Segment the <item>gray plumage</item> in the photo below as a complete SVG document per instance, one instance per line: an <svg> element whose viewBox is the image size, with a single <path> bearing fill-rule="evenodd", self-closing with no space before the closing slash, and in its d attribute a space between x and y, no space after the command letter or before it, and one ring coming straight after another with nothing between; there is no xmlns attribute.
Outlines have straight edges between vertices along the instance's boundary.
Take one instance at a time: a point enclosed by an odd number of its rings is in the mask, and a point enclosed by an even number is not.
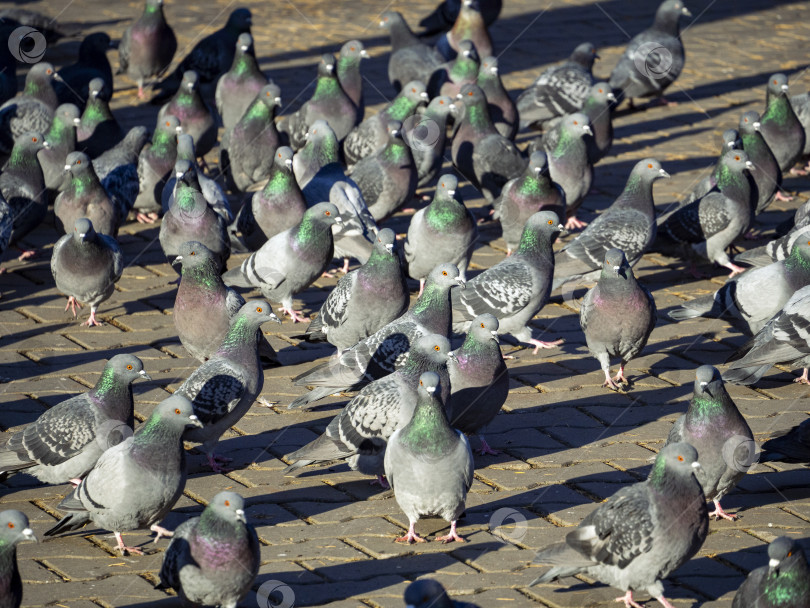
<svg viewBox="0 0 810 608"><path fill-rule="evenodd" d="M800 608L810 603L810 568L801 545L792 538L782 535L771 542L767 548L768 564L752 570L746 579L737 591L732 602L732 608Z"/></svg>
<svg viewBox="0 0 810 608"><path fill-rule="evenodd" d="M783 74L779 73L771 76L768 82L766 97L766 107L761 117L760 124L760 131L771 149L782 171L788 171L799 159L803 153L806 142L804 129L790 104L788 78Z"/></svg>
<svg viewBox="0 0 810 608"><path fill-rule="evenodd" d="M0 255L2 255L7 249L11 239L13 231L13 224L14 218L10 207L0 193Z"/></svg>
<svg viewBox="0 0 810 608"><path fill-rule="evenodd" d="M31 132L25 134L15 142L11 155L0 173L0 196L5 199L9 206L13 217L13 229L10 243L16 243L41 223L46 213L48 203L43 173L37 155L39 151L49 146L40 133Z"/></svg>
<svg viewBox="0 0 810 608"><path fill-rule="evenodd" d="M718 178L728 152L734 150L742 150L742 142L740 138L740 132L736 129L728 129L722 133L722 143L718 158L710 173L698 182L689 193L678 205L679 208L700 199L712 191L718 189Z"/></svg>
<svg viewBox="0 0 810 608"><path fill-rule="evenodd" d="M137 126L130 129L122 141L99 156L92 161L92 166L105 191L118 211L121 222L125 221L138 196L140 187L138 171L139 154L148 141L148 130L142 126Z"/></svg>
<svg viewBox="0 0 810 608"><path fill-rule="evenodd" d="M20 542L37 540L30 526L27 516L18 510L6 510L0 513L0 608L20 608L23 596L23 585L17 562L16 547Z"/></svg>
<svg viewBox="0 0 810 608"><path fill-rule="evenodd" d="M64 233L69 233L75 221L81 218L88 218L98 233L115 237L122 222L122 213L126 210L117 208L101 184L89 158L85 153L76 151L68 154L64 170L70 174L68 183L55 199L54 212L57 229Z"/></svg>
<svg viewBox="0 0 810 608"><path fill-rule="evenodd" d="M434 74L429 85L429 93L434 97L436 93L454 98L458 95L465 84L477 83L481 64L479 55L473 42L469 40L462 40L459 44L459 51L457 56Z"/></svg>
<svg viewBox="0 0 810 608"><path fill-rule="evenodd" d="M102 78L94 78L89 85L89 95L77 128L77 138L76 149L83 151L92 158L101 154L121 141L125 137L125 132L110 109L109 102L105 97L108 86Z"/></svg>
<svg viewBox="0 0 810 608"><path fill-rule="evenodd" d="M49 144L49 148L41 150L37 154L43 173L45 185L53 196L59 191L65 182L65 173L64 169L66 156L75 150L76 140L76 128L80 120L80 111L76 105L70 103L61 105L56 109L50 128L44 135Z"/></svg>
<svg viewBox="0 0 810 608"><path fill-rule="evenodd" d="M607 155L612 145L613 139L613 129L611 107L617 101L607 82L597 82L590 89L580 111L588 117L593 136L587 140L589 162L594 165Z"/></svg>
<svg viewBox="0 0 810 608"><path fill-rule="evenodd" d="M403 138L410 147L413 156L418 178L417 187L421 188L431 184L438 175L443 164L447 138L446 133L448 116L452 110L452 99L445 96L439 96L432 99L422 114L418 114L408 118L403 124Z"/></svg>
<svg viewBox="0 0 810 608"><path fill-rule="evenodd" d="M177 159L177 137L182 131L179 119L174 116L167 116L162 120L158 120L151 142L144 146L139 156L137 170L139 181L139 193L133 206L142 216L146 214L153 214L153 220L157 218L157 214L161 209L161 195L168 176L170 175Z"/></svg>
<svg viewBox="0 0 810 608"><path fill-rule="evenodd" d="M0 151L4 154L10 153L15 142L25 134L32 132L44 133L48 131L58 104L58 99L52 85L55 74L52 63L40 62L30 68L26 75L25 84L22 94L7 101L0 106Z"/></svg>
<svg viewBox="0 0 810 608"><path fill-rule="evenodd" d="M414 35L400 13L393 11L385 11L381 16L379 25L388 31L390 36L391 50L388 62L388 79L398 93L408 83L415 80L427 83L434 71L444 63L444 57L434 48L425 44Z"/></svg>
<svg viewBox="0 0 810 608"><path fill-rule="evenodd" d="M112 69L106 53L113 47L110 37L106 32L94 32L84 38L79 47L77 61L60 69L57 73L58 77L55 82L54 88L60 103L72 103L83 106L86 102L90 93L89 84L94 78L101 78L106 85L105 90L106 100L109 101L112 95L113 79Z"/></svg>
<svg viewBox="0 0 810 608"><path fill-rule="evenodd" d="M418 24L426 30L419 35L424 36L430 35L449 30L454 25L461 8L461 0L444 0L428 15L422 19ZM492 25L497 19L502 9L502 0L479 0L480 9L486 25ZM406 597L406 604L415 604L415 602L409 602ZM444 604L436 604L441 606L445 608ZM411 587L417 586L414 582Z"/></svg>
<svg viewBox="0 0 810 608"><path fill-rule="evenodd" d="M744 112L740 119L739 129L742 147L756 168L752 175L757 191L758 197L755 209L755 214L759 214L769 206L781 186L783 176L777 160L761 133L760 115L754 111Z"/></svg>
<svg viewBox="0 0 810 608"><path fill-rule="evenodd" d="M268 79L261 71L255 56L254 41L250 33L246 32L240 34L236 42L233 62L229 71L222 75L217 82L215 94L216 107L222 121L222 125L226 132L235 126L263 88L268 84Z"/></svg>
<svg viewBox="0 0 810 608"><path fill-rule="evenodd" d="M804 156L810 155L810 93L803 93L805 94L794 95L789 98L791 106L798 119L805 131L805 145L803 151Z"/></svg>
<svg viewBox="0 0 810 608"><path fill-rule="evenodd" d="M368 59L369 55L361 41L355 39L348 41L341 47L336 66L336 74L341 87L353 103L356 109L355 125L360 124L364 118L365 110L365 102L363 90L363 77L360 71L360 66L362 59Z"/></svg>
<svg viewBox="0 0 810 608"><path fill-rule="evenodd" d="M514 141L519 125L519 117L517 107L509 95L502 82L499 74L498 59L492 56L487 56L482 59L478 74L477 83L487 98L488 108L494 125L500 134Z"/></svg>
<svg viewBox="0 0 810 608"><path fill-rule="evenodd" d="M447 59L452 59L462 51L462 41L467 40L472 41L482 57L494 55L493 43L484 18L482 14L479 0L462 0L458 15L451 29L440 35L436 41L436 49Z"/></svg>
<svg viewBox="0 0 810 608"><path fill-rule="evenodd" d="M788 257L795 243L799 240L808 238L810 235L810 218L805 218L788 233L769 242L765 245L744 251L734 257L736 261L741 262L758 267L770 265L771 263L782 260Z"/></svg>
<svg viewBox="0 0 810 608"><path fill-rule="evenodd" d="M178 117L183 132L192 136L198 157L203 157L213 148L217 141L217 125L211 110L203 99L199 88L200 84L200 77L195 71L186 71L183 75L181 85L172 99L160 108L158 115L158 121L164 120L170 116Z"/></svg>
<svg viewBox="0 0 810 608"><path fill-rule="evenodd" d="M168 68L177 49L177 41L175 33L166 21L163 11L163 0L147 0L141 17L124 31L118 46L119 62L119 73L126 73L128 77L137 83L139 100L144 97L143 88L145 82L159 76Z"/></svg>
<svg viewBox="0 0 810 608"><path fill-rule="evenodd" d="M810 464L810 418L788 430L780 432L762 444L759 458L760 462L781 461L781 462Z"/></svg>

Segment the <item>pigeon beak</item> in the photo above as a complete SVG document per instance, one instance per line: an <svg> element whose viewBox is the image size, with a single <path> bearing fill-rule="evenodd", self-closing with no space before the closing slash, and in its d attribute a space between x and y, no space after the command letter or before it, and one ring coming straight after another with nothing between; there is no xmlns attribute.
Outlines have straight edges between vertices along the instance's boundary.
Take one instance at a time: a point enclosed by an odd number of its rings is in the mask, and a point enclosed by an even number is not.
<svg viewBox="0 0 810 608"><path fill-rule="evenodd" d="M466 285L466 281L462 278L460 277L456 277L455 281L461 286L463 287Z"/></svg>
<svg viewBox="0 0 810 608"><path fill-rule="evenodd" d="M465 50L462 54L463 56L468 57L472 54L471 53L469 50Z"/></svg>
<svg viewBox="0 0 810 608"><path fill-rule="evenodd" d="M663 169L660 169L659 172L660 176L665 178L669 178L671 177L670 174Z"/></svg>
<svg viewBox="0 0 810 608"><path fill-rule="evenodd" d="M70 172L71 168L71 165L67 165L67 163L64 167L63 171L66 172Z"/></svg>
<svg viewBox="0 0 810 608"><path fill-rule="evenodd" d="M368 53L365 49L364 49L360 51L360 54L361 58L369 58L370 56Z"/></svg>
<svg viewBox="0 0 810 608"><path fill-rule="evenodd" d="M541 174L542 170L542 168L540 167L535 167L534 169L534 173L538 176Z"/></svg>
<svg viewBox="0 0 810 608"><path fill-rule="evenodd" d="M584 132L590 135L593 135L593 132L589 125L583 125L582 128L583 132Z"/></svg>
<svg viewBox="0 0 810 608"><path fill-rule="evenodd" d="M691 463L691 467L697 471L698 470L702 470L702 468L698 461L696 461Z"/></svg>
<svg viewBox="0 0 810 608"><path fill-rule="evenodd" d="M616 101L616 96L612 92L608 92L606 96L606 97L609 101L614 102Z"/></svg>
<svg viewBox="0 0 810 608"><path fill-rule="evenodd" d="M432 394L435 392L436 388L437 387L430 386L432 387L425 387L426 392L430 393L428 394Z"/></svg>
<svg viewBox="0 0 810 608"><path fill-rule="evenodd" d="M175 257L176 258L172 261L171 265L174 266L181 263L183 259L184 259L182 255L179 255Z"/></svg>
<svg viewBox="0 0 810 608"><path fill-rule="evenodd" d="M771 558L768 564L769 568L773 569L778 567L781 563L779 559Z"/></svg>
<svg viewBox="0 0 810 608"><path fill-rule="evenodd" d="M705 388L708 384L708 382L700 382L699 386L702 388Z"/></svg>
<svg viewBox="0 0 810 608"><path fill-rule="evenodd" d="M755 169L755 165L750 161L746 161L745 165L748 170L750 171L754 171Z"/></svg>
<svg viewBox="0 0 810 608"><path fill-rule="evenodd" d="M272 320L279 324L283 323L282 322L278 317L278 316L271 312L269 315L270 320Z"/></svg>
<svg viewBox="0 0 810 608"><path fill-rule="evenodd" d="M63 78L57 73L54 73L52 78L58 82L64 82Z"/></svg>
<svg viewBox="0 0 810 608"><path fill-rule="evenodd" d="M460 92L459 94L456 95L456 99L461 100L463 99L463 97Z"/></svg>
<svg viewBox="0 0 810 608"><path fill-rule="evenodd" d="M243 509L236 509L235 513L237 520L243 523L247 523L245 513Z"/></svg>
<svg viewBox="0 0 810 608"><path fill-rule="evenodd" d="M286 159L285 161L285 165L288 169L292 169L293 165L293 163L292 159Z"/></svg>
<svg viewBox="0 0 810 608"><path fill-rule="evenodd" d="M386 251L390 254L392 254L394 250L394 245L392 244L386 244L385 247Z"/></svg>
<svg viewBox="0 0 810 608"><path fill-rule="evenodd" d="M391 135L395 137L398 135L399 135L399 130L395 129L391 131Z"/></svg>
<svg viewBox="0 0 810 608"><path fill-rule="evenodd" d="M50 149L50 143L47 141L43 141L42 144L44 149Z"/></svg>
<svg viewBox="0 0 810 608"><path fill-rule="evenodd" d="M146 370L141 370L138 372L140 377L146 380L152 380L152 378L149 374L144 371Z"/></svg>
<svg viewBox="0 0 810 608"><path fill-rule="evenodd" d="M189 91L193 91L195 87L194 83L193 82L189 82L187 85L187 87Z"/></svg>
<svg viewBox="0 0 810 608"><path fill-rule="evenodd" d="M74 125L79 126L81 123L81 119L79 118L74 118L73 121Z"/></svg>
<svg viewBox="0 0 810 608"><path fill-rule="evenodd" d="M761 123L759 122L754 122L753 125L754 130L756 131L760 131L761 127Z"/></svg>
<svg viewBox="0 0 810 608"><path fill-rule="evenodd" d="M450 112L453 113L456 111L456 105L451 103L448 107L449 107Z"/></svg>
<svg viewBox="0 0 810 608"><path fill-rule="evenodd" d="M87 233L78 233L78 235L84 242L86 235L87 237Z"/></svg>
<svg viewBox="0 0 810 608"><path fill-rule="evenodd" d="M454 196L456 191L454 190L448 190L447 193L450 197L452 197Z"/></svg>
<svg viewBox="0 0 810 608"><path fill-rule="evenodd" d="M490 68L491 73L494 74L498 74L498 67L496 66L494 66Z"/></svg>
<svg viewBox="0 0 810 608"><path fill-rule="evenodd" d="M427 101L429 100L429 96L426 91L425 93L424 91L420 93L420 99Z"/></svg>
<svg viewBox="0 0 810 608"><path fill-rule="evenodd" d="M176 178L179 179L183 177L184 173L185 172L176 172L175 175Z"/></svg>
<svg viewBox="0 0 810 608"><path fill-rule="evenodd" d="M275 105L280 106L282 105L282 101L281 97L275 97L274 100Z"/></svg>
<svg viewBox="0 0 810 608"><path fill-rule="evenodd" d="M248 50L249 47L244 45L242 45L241 47L240 45L240 50L244 52Z"/></svg>
<svg viewBox="0 0 810 608"><path fill-rule="evenodd" d="M341 216L340 215L336 215L334 219L336 224L342 225L343 224L343 220Z"/></svg>
<svg viewBox="0 0 810 608"><path fill-rule="evenodd" d="M192 426L199 428L203 428L204 426L202 422L200 421L196 415L193 414L189 416L189 422L190 420Z"/></svg>
<svg viewBox="0 0 810 608"><path fill-rule="evenodd" d="M175 128L177 134L182 134L182 127L183 126L179 125Z"/></svg>
<svg viewBox="0 0 810 608"><path fill-rule="evenodd" d="M385 22L384 20L380 20L379 23L379 27L383 27L385 26Z"/></svg>
<svg viewBox="0 0 810 608"><path fill-rule="evenodd" d="M454 351L450 351L447 356L449 360L458 361L456 353Z"/></svg>
<svg viewBox="0 0 810 608"><path fill-rule="evenodd" d="M619 266L613 266L613 270L618 273L618 271L619 271L621 267Z"/></svg>
<svg viewBox="0 0 810 608"><path fill-rule="evenodd" d="M598 53L594 52L593 55L594 59L601 59L600 55Z"/></svg>
<svg viewBox="0 0 810 608"><path fill-rule="evenodd" d="M499 342L498 333L497 331L493 330L491 330L491 334L494 341Z"/></svg>
<svg viewBox="0 0 810 608"><path fill-rule="evenodd" d="M22 532L22 536L27 540L35 542L39 542L33 531L31 528L25 528Z"/></svg>
<svg viewBox="0 0 810 608"><path fill-rule="evenodd" d="M789 87L789 85L788 84L785 84L781 85L781 90L784 91L788 91Z"/></svg>

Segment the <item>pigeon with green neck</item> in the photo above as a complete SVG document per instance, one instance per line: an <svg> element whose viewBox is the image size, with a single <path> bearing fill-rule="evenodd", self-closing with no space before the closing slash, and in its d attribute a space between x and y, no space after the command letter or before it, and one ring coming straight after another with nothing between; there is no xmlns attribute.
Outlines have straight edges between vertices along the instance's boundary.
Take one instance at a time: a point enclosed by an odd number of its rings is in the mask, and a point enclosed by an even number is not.
<svg viewBox="0 0 810 608"><path fill-rule="evenodd" d="M482 59L476 82L486 96L489 111L496 130L505 137L514 140L519 126L519 117L517 108L504 86L499 74L498 58L491 56L487 56Z"/></svg>
<svg viewBox="0 0 810 608"><path fill-rule="evenodd" d="M735 150L742 150L743 146L740 137L740 132L736 129L728 129L722 133L722 143L718 158L709 175L705 176L677 206L679 208L701 198L713 190L717 190L718 183L717 179L722 170L724 159L728 151ZM759 182L754 181L755 184Z"/></svg>
<svg viewBox="0 0 810 608"><path fill-rule="evenodd" d="M801 545L795 539L782 535L773 540L767 547L768 564L755 569L751 572L737 591L732 602L732 608L801 608L810 604L810 567Z"/></svg>
<svg viewBox="0 0 810 608"><path fill-rule="evenodd" d="M756 168L752 175L758 196L755 208L755 214L759 214L767 208L773 200L792 200L782 195L780 189L783 177L779 164L770 147L761 133L761 123L759 114L754 111L748 111L741 116L739 124L739 131L742 148Z"/></svg>
<svg viewBox="0 0 810 608"><path fill-rule="evenodd" d="M122 35L118 46L119 62L118 74L126 73L129 78L137 83L139 100L144 99L144 83L158 77L168 68L177 49L177 39L173 30L166 21L163 9L163 0L146 0L143 12L139 19L127 28Z"/></svg>
<svg viewBox="0 0 810 608"><path fill-rule="evenodd" d="M446 148L448 115L453 111L452 99L446 96L437 96L432 99L425 110L421 115L412 115L403 122L403 139L410 147L417 170L418 180L417 187L421 188L429 185L437 178L442 168Z"/></svg>
<svg viewBox="0 0 810 608"><path fill-rule="evenodd" d="M445 59L435 48L424 43L413 33L400 13L395 11L384 11L380 17L379 26L389 32L391 48L388 63L388 79L398 94L409 83L416 80L425 83L429 82L432 74L444 63Z"/></svg>
<svg viewBox="0 0 810 608"><path fill-rule="evenodd" d="M66 176L64 168L67 155L75 150L76 144L76 129L80 121L81 113L76 105L69 103L60 105L56 110L49 129L45 135L50 147L39 151L37 155L42 169L45 185L48 189L49 198L53 198L63 187L66 181Z"/></svg>
<svg viewBox="0 0 810 608"><path fill-rule="evenodd" d="M192 136L195 146L195 150L199 158L203 158L214 146L217 142L217 125L211 110L203 99L199 88L200 82L200 77L197 72L191 70L184 72L181 85L172 99L160 108L158 115L158 122L170 116L178 117L183 132Z"/></svg>
<svg viewBox="0 0 810 608"><path fill-rule="evenodd" d="M109 35L104 32L94 32L85 37L80 44L76 63L65 66L58 71L59 80L55 83L54 88L60 103L73 103L79 105L85 105L92 91L88 86L93 79L100 78L106 85L101 93L108 103L112 97L113 77L112 69L106 53L114 46Z"/></svg>
<svg viewBox="0 0 810 608"><path fill-rule="evenodd" d="M24 88L22 94L7 101L0 106L0 152L4 155L10 153L15 143L25 134L31 132L46 133L50 126L56 109L59 104L52 82L56 77L53 65L47 62L39 62L32 66L26 75Z"/></svg>
<svg viewBox="0 0 810 608"><path fill-rule="evenodd" d="M790 170L802 156L806 142L805 131L790 102L788 79L786 75L780 73L770 76L766 90L766 107L760 118L760 132L773 153L782 172ZM792 172L802 174L801 170Z"/></svg>
<svg viewBox="0 0 810 608"><path fill-rule="evenodd" d="M138 171L139 154L148 141L148 130L143 126L136 126L131 128L122 141L93 160L92 165L101 183L117 210L122 222L126 219L138 196L140 187Z"/></svg>
<svg viewBox="0 0 810 608"><path fill-rule="evenodd" d="M222 75L217 82L215 94L215 104L221 118L223 128L227 132L237 124L259 94L263 87L269 84L267 77L261 71L255 56L254 41L250 33L246 32L239 35L236 44L233 62L229 71Z"/></svg>
<svg viewBox="0 0 810 608"><path fill-rule="evenodd" d="M98 233L112 237L116 236L123 219L99 180L87 153L75 151L66 156L64 171L69 174L69 180L63 191L59 193L54 203L54 212L57 229L64 233L69 233L75 222L80 218L88 218Z"/></svg>
<svg viewBox="0 0 810 608"><path fill-rule="evenodd" d="M22 579L18 568L16 548L20 542L29 541L38 542L30 526L29 521L26 515L16 510L6 510L0 513L0 596L3 608L20 608L23 597L23 588Z"/></svg>
<svg viewBox="0 0 810 608"><path fill-rule="evenodd" d="M158 213L161 209L161 193L167 179L175 165L177 158L177 138L182 130L179 119L175 116L167 116L162 120L158 120L151 142L146 144L142 149L138 159L137 170L140 186L138 195L134 203L137 221L141 223L154 223L158 217Z"/></svg>
<svg viewBox="0 0 810 608"><path fill-rule="evenodd" d="M88 98L77 129L77 140L76 149L84 152L92 158L98 156L121 141L126 134L110 109L108 100L104 99L108 85L100 78L95 78L90 81Z"/></svg>
<svg viewBox="0 0 810 608"><path fill-rule="evenodd" d="M365 49L363 43L358 40L350 40L342 45L336 67L336 74L341 87L351 100L356 108L355 125L359 125L363 120L365 112L365 101L363 91L363 78L360 70L361 60L369 58L369 54Z"/></svg>
<svg viewBox="0 0 810 608"><path fill-rule="evenodd" d="M459 52L455 59L447 64L435 74L430 84L434 93L438 88L438 94L454 98L458 95L465 84L476 83L478 79L480 67L480 57L473 42L469 40L462 40L459 45Z"/></svg>
<svg viewBox="0 0 810 608"><path fill-rule="evenodd" d="M440 54L450 61L463 51L462 41L468 40L472 42L482 57L493 56L493 43L483 16L479 0L462 0L458 15L451 29L445 33L440 35L436 42L436 48Z"/></svg>

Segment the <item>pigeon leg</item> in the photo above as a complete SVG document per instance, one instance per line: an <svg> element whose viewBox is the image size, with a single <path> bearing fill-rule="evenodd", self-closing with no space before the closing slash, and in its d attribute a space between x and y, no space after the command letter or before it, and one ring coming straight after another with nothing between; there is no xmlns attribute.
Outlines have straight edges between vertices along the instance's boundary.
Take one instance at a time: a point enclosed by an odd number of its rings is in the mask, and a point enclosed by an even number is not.
<svg viewBox="0 0 810 608"><path fill-rule="evenodd" d="M226 473L232 470L224 465L232 461L232 459L226 457L212 452L207 455L208 463L214 473Z"/></svg>
<svg viewBox="0 0 810 608"><path fill-rule="evenodd" d="M456 541L462 543L466 542L463 538L458 535L456 531L456 521L451 521L451 529L449 533L444 536L437 537L433 540L445 544Z"/></svg>
<svg viewBox="0 0 810 608"><path fill-rule="evenodd" d="M420 287L418 297L422 297L421 296L424 290L425 283L425 279L423 278L424 279L420 279Z"/></svg>
<svg viewBox="0 0 810 608"><path fill-rule="evenodd" d="M96 313L96 307L91 306L91 311L88 320L83 323L82 322L82 326L92 327L93 326L100 326L104 324L97 320L95 315Z"/></svg>
<svg viewBox="0 0 810 608"><path fill-rule="evenodd" d="M378 485L385 490L390 489L390 485L383 475L377 475L375 479L370 482L370 485Z"/></svg>
<svg viewBox="0 0 810 608"><path fill-rule="evenodd" d="M480 455L499 455L501 452L490 447L483 435L479 435L481 442L481 446L479 452Z"/></svg>
<svg viewBox="0 0 810 608"><path fill-rule="evenodd" d="M810 385L810 379L808 379L808 372L810 371L808 368L804 368L802 375L798 378L794 379L794 382L797 383L808 385Z"/></svg>
<svg viewBox="0 0 810 608"><path fill-rule="evenodd" d="M327 270L322 273L321 277L324 278L335 278L337 271L338 270Z"/></svg>
<svg viewBox="0 0 810 608"><path fill-rule="evenodd" d="M114 532L118 544L117 549L124 555L128 553L136 555L143 555L143 551L141 549L134 547L129 547L124 544L121 533L119 532Z"/></svg>
<svg viewBox="0 0 810 608"><path fill-rule="evenodd" d="M415 533L415 522L411 522L409 528L408 533L404 536L396 538L394 542L400 543L404 543L411 544L415 542L419 543L427 541Z"/></svg>
<svg viewBox="0 0 810 608"><path fill-rule="evenodd" d="M565 341L561 339L551 342L546 342L534 339L529 339L528 343L534 346L533 354L537 355L539 348L549 349L559 345Z"/></svg>
<svg viewBox="0 0 810 608"><path fill-rule="evenodd" d="M775 200L780 201L788 202L793 200L793 197L789 195L784 194L781 190L777 190L775 197Z"/></svg>
<svg viewBox="0 0 810 608"><path fill-rule="evenodd" d="M614 390L618 391L620 388L611 376L610 371L610 364L608 354L603 351L597 359L603 372L605 377L605 381L602 386Z"/></svg>
<svg viewBox="0 0 810 608"><path fill-rule="evenodd" d="M64 311L71 310L75 318L77 317L77 313L76 306L80 309L84 306L72 296L69 296L68 300Z"/></svg>
<svg viewBox="0 0 810 608"><path fill-rule="evenodd" d="M150 527L150 531L155 532L156 536L153 542L157 543L160 538L164 537L169 538L173 537L174 532L155 524Z"/></svg>
<svg viewBox="0 0 810 608"><path fill-rule="evenodd" d="M340 270L343 274L348 274L349 270L350 261L348 257L344 259L344 263Z"/></svg>
<svg viewBox="0 0 810 608"><path fill-rule="evenodd" d="M726 267L732 271L729 275L729 278L733 277L747 270L747 268L742 267L733 263L730 261L722 266Z"/></svg>
<svg viewBox="0 0 810 608"><path fill-rule="evenodd" d="M78 487L81 484L82 480L83 479L77 478L74 478L69 480L69 481L74 487Z"/></svg>
<svg viewBox="0 0 810 608"><path fill-rule="evenodd" d="M621 362L619 371L614 378L614 382L625 384L629 384L629 380L624 376L624 372L625 362Z"/></svg>
<svg viewBox="0 0 810 608"><path fill-rule="evenodd" d="M305 322L309 320L306 317L302 316L302 311L296 311L291 308L281 307L282 312L290 316L294 323L301 322Z"/></svg>
<svg viewBox="0 0 810 608"><path fill-rule="evenodd" d="M137 222L140 223L153 224L158 218L158 214L155 212L147 212L149 213L141 212L137 212L136 217Z"/></svg>
<svg viewBox="0 0 810 608"><path fill-rule="evenodd" d="M675 608L664 596L660 596L661 597L654 598L665 608Z"/></svg>
<svg viewBox="0 0 810 608"><path fill-rule="evenodd" d="M28 250L17 247L21 251L21 255L17 259L19 261L23 261L37 255L37 250L33 249Z"/></svg>
<svg viewBox="0 0 810 608"><path fill-rule="evenodd" d="M138 95L137 95L140 100L144 99L145 97L143 86L143 81L139 79L138 84Z"/></svg>
<svg viewBox="0 0 810 608"><path fill-rule="evenodd" d="M628 590L624 596L619 597L614 600L617 602L624 602L626 608L645 608L641 605L634 601L632 595L632 591Z"/></svg>
<svg viewBox="0 0 810 608"><path fill-rule="evenodd" d="M708 516L719 520L720 518L725 519L730 521L734 521L737 519L737 515L731 515L726 513L722 508L718 500L713 501L715 506L715 510L709 513Z"/></svg>
<svg viewBox="0 0 810 608"><path fill-rule="evenodd" d="M566 230L581 229L588 225L588 223L578 219L575 215L572 215L567 218L565 225Z"/></svg>
<svg viewBox="0 0 810 608"><path fill-rule="evenodd" d="M794 175L803 176L808 174L808 171L794 167L790 169L789 174Z"/></svg>

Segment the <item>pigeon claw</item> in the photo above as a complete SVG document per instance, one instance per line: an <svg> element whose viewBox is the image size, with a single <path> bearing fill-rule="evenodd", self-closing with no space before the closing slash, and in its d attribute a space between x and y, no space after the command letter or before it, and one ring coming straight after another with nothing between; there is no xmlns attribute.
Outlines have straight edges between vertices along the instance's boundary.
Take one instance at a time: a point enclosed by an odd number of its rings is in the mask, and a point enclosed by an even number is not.
<svg viewBox="0 0 810 608"><path fill-rule="evenodd" d="M797 383L806 385L810 385L810 379L808 379L808 373L810 369L806 368L805 367L801 376L793 380L794 383Z"/></svg>
<svg viewBox="0 0 810 608"><path fill-rule="evenodd" d="M233 461L233 459L217 454L208 454L208 463L213 472L218 473L227 473L232 471L232 469L223 465Z"/></svg>
<svg viewBox="0 0 810 608"><path fill-rule="evenodd" d="M489 445L483 436L480 436L481 446L478 452L481 455L497 455L501 454L501 452L490 447Z"/></svg>
<svg viewBox="0 0 810 608"><path fill-rule="evenodd" d="M152 224L156 222L158 218L158 214L155 212L150 212L146 213L142 212L138 212L136 215L136 219L138 223L148 224Z"/></svg>
<svg viewBox="0 0 810 608"><path fill-rule="evenodd" d="M136 555L143 555L144 553L142 550L136 547L130 547L125 545L123 541L121 533L115 532L114 534L117 540L117 545L116 549L121 552L122 556L127 554Z"/></svg>
<svg viewBox="0 0 810 608"><path fill-rule="evenodd" d="M528 343L534 346L533 354L536 355L540 348L547 349L553 348L562 344L565 340L561 339L551 342L547 342L534 339L529 339Z"/></svg>
<svg viewBox="0 0 810 608"><path fill-rule="evenodd" d="M310 320L302 315L302 311L297 311L283 307L281 309L282 313L289 315L293 322L293 323L302 322L306 322Z"/></svg>
<svg viewBox="0 0 810 608"><path fill-rule="evenodd" d="M634 601L632 595L632 591L628 590L624 596L619 597L614 600L617 602L622 602L625 604L625 608L644 608L642 605Z"/></svg>
<svg viewBox="0 0 810 608"><path fill-rule="evenodd" d="M153 542L156 543L163 537L170 538L174 537L174 532L162 527L154 523L150 528L151 531L156 533L156 536Z"/></svg>
<svg viewBox="0 0 810 608"><path fill-rule="evenodd" d="M450 532L446 535L437 537L433 540L436 542L442 542L443 544L447 544L451 542L459 542L463 543L466 542L463 538L458 535L456 531L456 523L454 520L451 524L451 528Z"/></svg>
<svg viewBox="0 0 810 608"><path fill-rule="evenodd" d="M82 309L83 305L72 296L68 297L68 300L64 311L71 310L75 319L78 315L76 308Z"/></svg>
<svg viewBox="0 0 810 608"><path fill-rule="evenodd" d="M747 268L737 265L731 262L725 265L728 268L732 271L729 275L729 278L733 277L747 270Z"/></svg>
<svg viewBox="0 0 810 608"><path fill-rule="evenodd" d="M87 321L84 322L80 325L90 327L97 326L101 326L104 324L97 320L95 315L95 311L92 309L90 315Z"/></svg>
<svg viewBox="0 0 810 608"><path fill-rule="evenodd" d="M576 216L572 215L572 216L568 217L565 224L565 229L568 230L581 229L587 226L589 224L583 220L579 220Z"/></svg>
<svg viewBox="0 0 810 608"><path fill-rule="evenodd" d="M777 190L775 197L775 200L779 201L788 202L793 200L793 197L789 195L784 194L781 190Z"/></svg>
<svg viewBox="0 0 810 608"><path fill-rule="evenodd" d="M390 485L383 475L377 475L375 479L370 481L370 485L378 485L385 490L390 489Z"/></svg>
<svg viewBox="0 0 810 608"><path fill-rule="evenodd" d="M714 501L715 510L709 513L708 516L717 520L721 519L725 519L731 521L735 521L739 516L726 513L722 508L718 501Z"/></svg>
<svg viewBox="0 0 810 608"><path fill-rule="evenodd" d="M415 523L411 523L407 534L401 537L396 538L394 542L401 543L405 543L409 544L418 543L423 543L427 540L415 533Z"/></svg>

